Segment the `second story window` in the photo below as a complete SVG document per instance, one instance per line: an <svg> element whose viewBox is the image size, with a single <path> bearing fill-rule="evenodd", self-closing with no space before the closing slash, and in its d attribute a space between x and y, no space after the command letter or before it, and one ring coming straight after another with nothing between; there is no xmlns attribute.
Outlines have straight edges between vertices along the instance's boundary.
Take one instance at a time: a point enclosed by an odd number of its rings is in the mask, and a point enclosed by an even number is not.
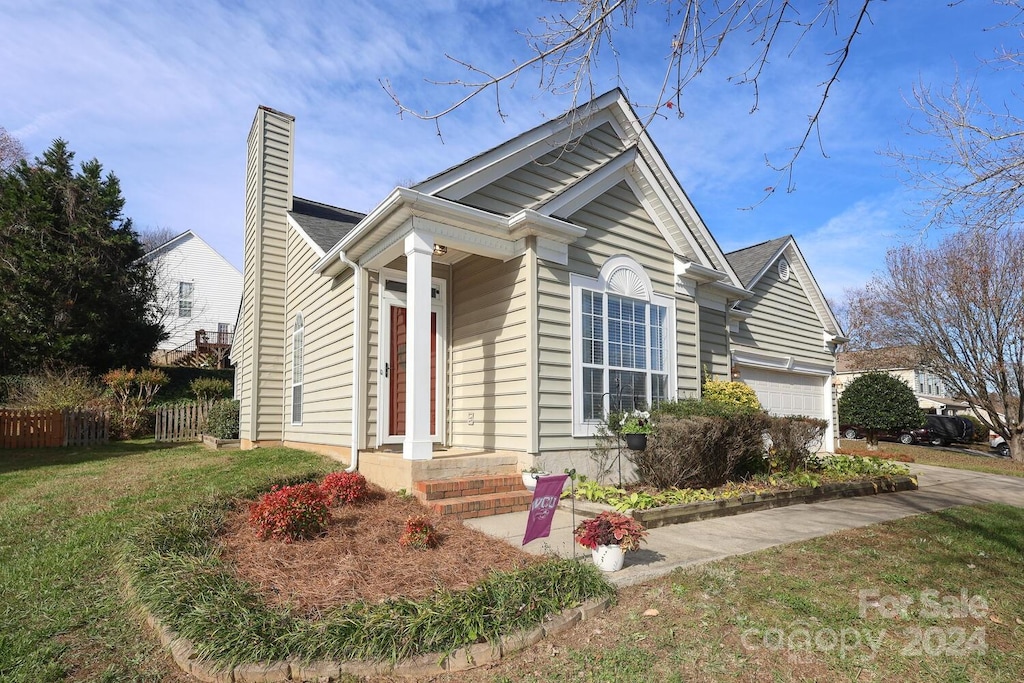
<svg viewBox="0 0 1024 683"><path fill-rule="evenodd" d="M191 317L193 310L193 302L194 284L190 282L179 282L178 303L178 317Z"/></svg>

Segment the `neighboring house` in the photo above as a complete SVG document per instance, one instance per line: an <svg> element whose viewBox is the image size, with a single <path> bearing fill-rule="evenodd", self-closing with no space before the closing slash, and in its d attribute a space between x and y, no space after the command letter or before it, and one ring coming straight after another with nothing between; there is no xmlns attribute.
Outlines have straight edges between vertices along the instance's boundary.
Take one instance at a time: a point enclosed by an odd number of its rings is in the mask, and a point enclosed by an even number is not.
<svg viewBox="0 0 1024 683"><path fill-rule="evenodd" d="M733 377L751 386L756 392L763 407L775 415L808 416L828 420L830 425L823 440L830 445L837 436L833 425L836 407L833 377L837 349L846 339L822 292L792 236L786 236L726 254L727 259L743 286L752 293L728 310Z"/></svg>
<svg viewBox="0 0 1024 683"><path fill-rule="evenodd" d="M230 347L242 292L242 276L240 272L191 230L187 230L149 252L142 258L151 264L156 275L158 290L156 303L168 338L160 344L155 358L157 362L171 363L182 358L193 349L198 341L220 351Z"/></svg>
<svg viewBox="0 0 1024 683"><path fill-rule="evenodd" d="M886 372L904 381L913 390L921 409L928 414L951 415L969 414L970 405L966 402L952 398L949 391L942 381L923 364L919 349L912 346L901 346L854 352L843 352L837 357L836 388L841 395L843 387L865 372L874 370Z"/></svg>
<svg viewBox="0 0 1024 683"><path fill-rule="evenodd" d="M724 255L621 93L614 90L591 101L586 116L552 120L410 188L397 187L366 216L292 196L295 118L260 106L248 139L244 285L234 358L243 447L284 444L326 453L357 466L369 479L393 488L471 473L507 473L537 463L554 472L569 465L588 472L595 435L608 411L699 394L703 375L726 379L736 370L762 394L775 412L813 414L834 421L830 387L832 350L842 334L790 237L773 250L753 249ZM783 257L791 263L790 278L780 282L774 265ZM775 390L801 401L775 400Z"/></svg>

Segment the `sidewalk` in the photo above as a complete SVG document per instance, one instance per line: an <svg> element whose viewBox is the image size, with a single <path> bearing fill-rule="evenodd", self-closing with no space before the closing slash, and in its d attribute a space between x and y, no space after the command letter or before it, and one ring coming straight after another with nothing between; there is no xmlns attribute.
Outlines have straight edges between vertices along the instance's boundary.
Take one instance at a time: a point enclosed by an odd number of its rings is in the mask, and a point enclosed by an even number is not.
<svg viewBox="0 0 1024 683"><path fill-rule="evenodd" d="M961 505L995 502L1024 507L1024 478L994 475L948 468L911 464L911 472L918 476L920 490L797 505L702 521L651 529L647 541L639 551L627 554L625 568L606 577L613 583L622 586L640 583L669 573L675 568L707 562L845 530ZM572 535L574 526L571 511L559 508L554 518L550 537L532 541L524 550L537 554L554 553L564 557L587 556L589 551L575 544ZM521 546L528 512L468 520L464 523L516 546Z"/></svg>

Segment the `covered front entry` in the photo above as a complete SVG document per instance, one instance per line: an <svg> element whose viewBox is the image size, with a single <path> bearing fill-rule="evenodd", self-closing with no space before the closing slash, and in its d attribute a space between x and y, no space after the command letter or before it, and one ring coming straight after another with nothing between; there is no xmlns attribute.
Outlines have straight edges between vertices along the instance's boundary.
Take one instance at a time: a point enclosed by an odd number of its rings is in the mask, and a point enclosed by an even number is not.
<svg viewBox="0 0 1024 683"><path fill-rule="evenodd" d="M444 365L446 341L444 282L433 278L431 290L431 306L429 335L427 339L413 340L409 321L409 313L407 305L407 285L405 274L387 270L381 270L381 301L380 374L381 398L379 407L381 415L379 443L402 443L405 437L410 404L408 398L408 361L411 346L429 347L430 378L429 407L429 435L435 443L444 441L444 411L437 408L444 405L445 369Z"/></svg>

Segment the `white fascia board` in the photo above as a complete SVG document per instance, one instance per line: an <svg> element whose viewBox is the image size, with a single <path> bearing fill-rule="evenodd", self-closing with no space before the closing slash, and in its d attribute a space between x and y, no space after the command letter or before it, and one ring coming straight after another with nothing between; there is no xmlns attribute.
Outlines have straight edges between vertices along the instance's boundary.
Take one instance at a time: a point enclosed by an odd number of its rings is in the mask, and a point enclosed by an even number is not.
<svg viewBox="0 0 1024 683"><path fill-rule="evenodd" d="M324 250L314 241L312 239L301 226L289 213L287 216L287 221L291 228L297 232L318 257L322 258L325 254Z"/></svg>
<svg viewBox="0 0 1024 683"><path fill-rule="evenodd" d="M691 233L691 225L704 226L694 210L689 221L684 219L659 182L654 172L641 155L633 166L651 189L656 200L663 206L677 226L689 245L692 252L705 261L703 265L714 268L714 264L709 260L703 248ZM644 194L638 187L634 187L634 191L641 197L652 218L659 224L659 228L665 233L665 227L660 225L656 214L646 202ZM737 284L740 283L730 271L726 275L732 277ZM667 237L668 243L673 244L676 239ZM678 247L674 250L680 254L683 250ZM727 265L723 255L722 262Z"/></svg>
<svg viewBox="0 0 1024 683"><path fill-rule="evenodd" d="M754 296L754 292L744 288L722 281L708 282L705 286L718 291L724 294L727 300L732 301L736 301L746 299Z"/></svg>
<svg viewBox="0 0 1024 683"><path fill-rule="evenodd" d="M168 251L176 247L178 242L189 236L198 238L198 236L190 229L179 234L148 252L134 262L147 262L158 258L163 252Z"/></svg>
<svg viewBox="0 0 1024 683"><path fill-rule="evenodd" d="M513 239L518 239L526 236L533 235L546 238L553 241L567 244L586 235L586 228L552 217L531 209L526 209L518 212L507 219L507 227L508 235Z"/></svg>
<svg viewBox="0 0 1024 683"><path fill-rule="evenodd" d="M761 351L734 346L732 350L732 359L734 364L771 370L821 376L832 375L835 366L824 364L804 361L788 355L780 355L768 354Z"/></svg>
<svg viewBox="0 0 1024 683"><path fill-rule="evenodd" d="M396 188L368 214L358 223L354 226L350 232L330 249L313 267L314 271L327 275L335 275L340 272L346 267L343 263L339 265L338 256L345 252L348 245L358 237L368 232L397 208L401 200L401 188Z"/></svg>
<svg viewBox="0 0 1024 683"><path fill-rule="evenodd" d="M834 334L836 342L850 341L844 336L840 325L802 254L795 240L790 239L787 248L791 263L795 260L803 272L797 274L804 276L799 278L802 285L805 281L810 283L812 291L808 292L812 305L818 314L825 329Z"/></svg>
<svg viewBox="0 0 1024 683"><path fill-rule="evenodd" d="M571 215L626 178L629 166L633 164L638 156L635 144L593 172L585 176L536 209L539 213L560 218L567 218Z"/></svg>
<svg viewBox="0 0 1024 683"><path fill-rule="evenodd" d="M728 275L711 267L694 262L685 260L677 255L675 258L674 273L677 278L685 278L703 284L720 281L728 278Z"/></svg>
<svg viewBox="0 0 1024 683"><path fill-rule="evenodd" d="M612 90L580 107L557 118L540 125L482 154L417 185L416 189L421 192L456 200L460 199L531 161L567 143L571 140L605 123L612 123L614 128L620 128L610 113L602 111L621 97L617 90ZM592 109L595 113L587 115L579 115L584 109ZM581 119L585 125L579 126Z"/></svg>

